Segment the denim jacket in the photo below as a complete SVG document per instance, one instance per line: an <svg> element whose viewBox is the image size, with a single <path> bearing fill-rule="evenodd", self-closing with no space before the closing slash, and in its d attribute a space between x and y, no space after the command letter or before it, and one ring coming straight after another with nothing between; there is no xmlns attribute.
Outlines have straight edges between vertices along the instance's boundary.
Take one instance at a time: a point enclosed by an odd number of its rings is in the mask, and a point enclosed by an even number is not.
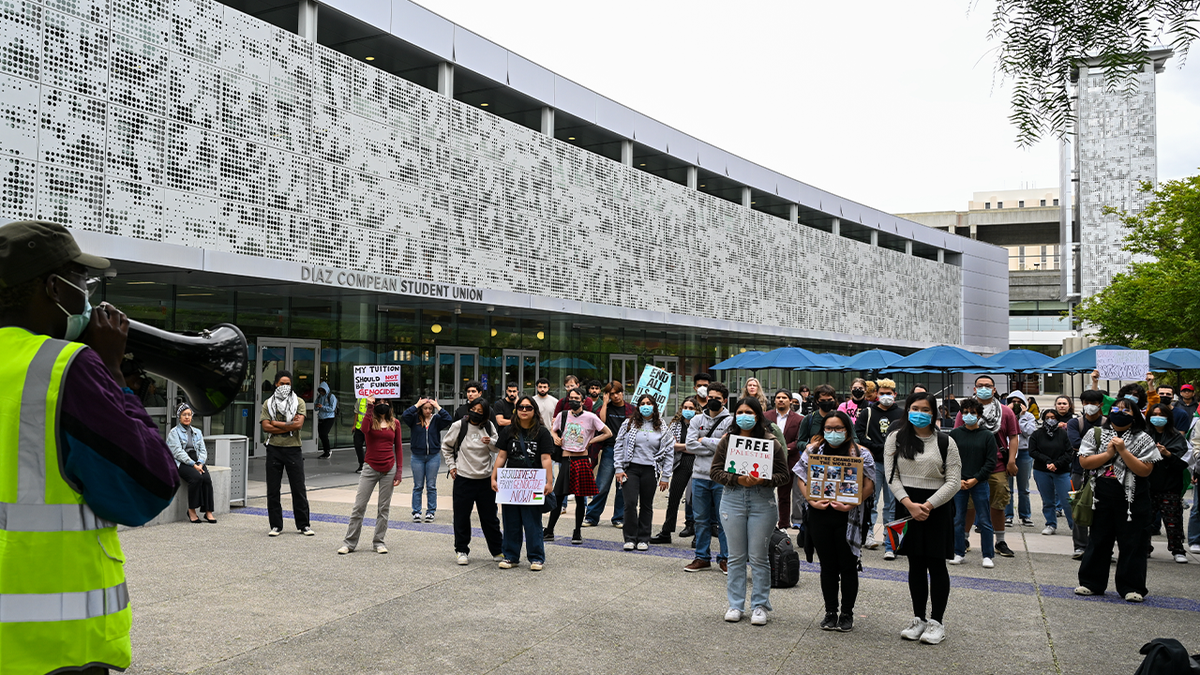
<svg viewBox="0 0 1200 675"><path fill-rule="evenodd" d="M171 429L168 433L166 439L167 446L174 457L178 466L184 463L193 464L206 464L207 452L202 433L193 427L185 427L180 424ZM197 454L197 458L194 462L185 450L189 432Z"/></svg>

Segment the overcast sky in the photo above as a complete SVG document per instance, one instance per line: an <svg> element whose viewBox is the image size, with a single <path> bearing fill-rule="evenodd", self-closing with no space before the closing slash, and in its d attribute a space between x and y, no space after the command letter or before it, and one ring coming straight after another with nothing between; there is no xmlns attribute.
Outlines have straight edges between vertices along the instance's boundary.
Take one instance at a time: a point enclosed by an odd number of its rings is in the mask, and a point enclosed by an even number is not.
<svg viewBox="0 0 1200 675"><path fill-rule="evenodd" d="M605 3L544 0L416 0L427 8L599 93L728 151L823 189L891 213L964 209L974 191L1057 186L1057 142L1046 141L1028 150L1017 149L1009 121L1008 88L993 77L994 51L986 36L992 3L982 0L973 12L967 0L833 3L804 0L752 0L734 3L705 0L609 0ZM1172 61L1158 78L1159 179L1178 178L1200 172L1200 66Z"/></svg>

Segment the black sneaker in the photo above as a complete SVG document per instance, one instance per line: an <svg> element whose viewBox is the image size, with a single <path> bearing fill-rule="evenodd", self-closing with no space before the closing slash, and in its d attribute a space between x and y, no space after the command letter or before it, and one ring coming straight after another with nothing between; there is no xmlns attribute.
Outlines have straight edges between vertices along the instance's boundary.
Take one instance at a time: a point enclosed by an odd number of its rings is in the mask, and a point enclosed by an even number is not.
<svg viewBox="0 0 1200 675"><path fill-rule="evenodd" d="M838 630L838 614L834 612L827 612L824 617L823 621L821 622L820 627L822 630L833 631Z"/></svg>
<svg viewBox="0 0 1200 675"><path fill-rule="evenodd" d="M694 549L697 547L698 543L696 537L693 536L690 543L690 547Z"/></svg>
<svg viewBox="0 0 1200 675"><path fill-rule="evenodd" d="M672 534L665 532L660 532L649 539L649 544L670 544L672 541Z"/></svg>
<svg viewBox="0 0 1200 675"><path fill-rule="evenodd" d="M693 525L688 524L678 533L681 538L686 538L695 536L695 531Z"/></svg>
<svg viewBox="0 0 1200 675"><path fill-rule="evenodd" d="M571 540L571 545L582 545L583 541L580 529L576 529L573 533Z"/></svg>
<svg viewBox="0 0 1200 675"><path fill-rule="evenodd" d="M547 528L543 528L543 541L553 541L555 538L553 531Z"/></svg>
<svg viewBox="0 0 1200 675"><path fill-rule="evenodd" d="M844 613L839 616L837 623L837 630L844 632L849 632L853 630L853 615Z"/></svg>
<svg viewBox="0 0 1200 675"><path fill-rule="evenodd" d="M719 536L719 525L715 523L711 526L711 537L715 538Z"/></svg>
<svg viewBox="0 0 1200 675"><path fill-rule="evenodd" d="M1014 553L1004 540L995 543L995 550L1001 557L1014 557Z"/></svg>

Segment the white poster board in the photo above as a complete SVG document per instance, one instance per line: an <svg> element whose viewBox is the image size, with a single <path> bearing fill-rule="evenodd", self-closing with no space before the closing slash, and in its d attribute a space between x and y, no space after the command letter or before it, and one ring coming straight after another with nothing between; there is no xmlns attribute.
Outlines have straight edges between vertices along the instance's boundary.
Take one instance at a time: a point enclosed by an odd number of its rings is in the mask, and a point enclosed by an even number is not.
<svg viewBox="0 0 1200 675"><path fill-rule="evenodd" d="M636 406L639 398L644 394L649 394L655 399L660 417L666 417L666 409L670 395L672 380L672 374L668 371L648 364L644 369L632 398L628 399L630 403Z"/></svg>
<svg viewBox="0 0 1200 675"><path fill-rule="evenodd" d="M544 502L544 490L546 485L545 474L545 469L501 468L497 470L497 482L498 488L496 504L527 505L536 505L541 506Z"/></svg>
<svg viewBox="0 0 1200 675"><path fill-rule="evenodd" d="M1111 380L1129 380L1140 381L1144 379L1149 371L1149 350L1097 350L1095 354L1097 367L1100 379Z"/></svg>
<svg viewBox="0 0 1200 675"><path fill-rule="evenodd" d="M373 396L379 398L400 398L400 380L401 366L397 365L369 366L353 366L354 387L356 399L363 399Z"/></svg>
<svg viewBox="0 0 1200 675"><path fill-rule="evenodd" d="M772 478L774 439L761 439L732 435L729 439L725 461L725 470L730 473L768 480Z"/></svg>

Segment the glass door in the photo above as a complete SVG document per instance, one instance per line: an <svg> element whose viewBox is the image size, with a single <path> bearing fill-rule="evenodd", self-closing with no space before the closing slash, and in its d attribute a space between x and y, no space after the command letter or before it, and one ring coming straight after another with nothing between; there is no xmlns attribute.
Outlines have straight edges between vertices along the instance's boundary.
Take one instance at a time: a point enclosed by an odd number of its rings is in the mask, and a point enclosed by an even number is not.
<svg viewBox="0 0 1200 675"><path fill-rule="evenodd" d="M435 388L438 404L452 412L459 406L466 403L465 390L467 382L478 379L479 371L479 348L453 347L438 347L436 356L437 366L435 373Z"/></svg>
<svg viewBox="0 0 1200 675"><path fill-rule="evenodd" d="M504 350L502 354L504 365L503 375L504 379L500 392L504 392L510 383L515 383L520 390L520 395L534 395L536 380L540 377L539 372L540 367L539 352L535 350Z"/></svg>
<svg viewBox="0 0 1200 675"><path fill-rule="evenodd" d="M627 397L632 395L636 387L640 372L637 367L637 357L633 355L613 354L610 358L609 380L618 380L623 384Z"/></svg>
<svg viewBox="0 0 1200 675"><path fill-rule="evenodd" d="M314 396L317 385L317 375L320 371L320 340L262 339L257 344L256 391L260 392L259 407L274 391L274 383L279 370L291 371L292 390L305 404L307 414L300 430L301 446L302 451L316 451ZM256 453L265 453L266 436L258 423L260 408L249 412L257 429L255 447Z"/></svg>
<svg viewBox="0 0 1200 675"><path fill-rule="evenodd" d="M679 386L680 386L679 375L679 361L678 357L665 356L653 356L653 363L654 366L668 371L672 376L672 388L666 406L667 410L660 411L663 418L669 418L674 415L677 406Z"/></svg>

